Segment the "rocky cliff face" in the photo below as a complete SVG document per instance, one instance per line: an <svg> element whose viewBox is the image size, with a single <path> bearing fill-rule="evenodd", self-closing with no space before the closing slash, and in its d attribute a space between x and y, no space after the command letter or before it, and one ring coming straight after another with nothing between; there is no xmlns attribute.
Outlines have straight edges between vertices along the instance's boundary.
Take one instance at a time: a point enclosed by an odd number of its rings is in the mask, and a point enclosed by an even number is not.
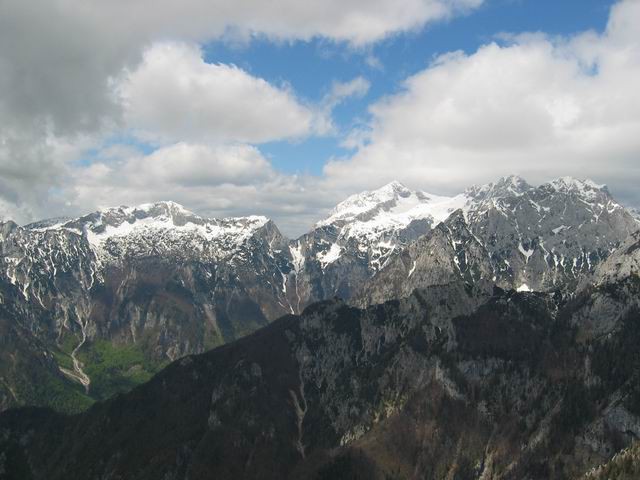
<svg viewBox="0 0 640 480"><path fill-rule="evenodd" d="M640 477L640 443L636 442L633 446L622 450L615 455L611 460L599 466L595 467L582 477L583 480L606 480L610 479L627 480L633 480Z"/></svg>
<svg viewBox="0 0 640 480"><path fill-rule="evenodd" d="M0 280L0 410L4 410L10 406L35 404L39 404L42 398L49 398L48 404L62 410L86 408L87 404L83 402L82 395L72 389L62 373L48 345L35 334L30 327L35 326L43 330L51 322L52 316L39 305L30 305L22 300L22 294L15 286Z"/></svg>
<svg viewBox="0 0 640 480"><path fill-rule="evenodd" d="M625 241L606 261L599 265L592 280L596 285L611 283L629 277L638 277L640 274L640 230L630 235Z"/></svg>
<svg viewBox="0 0 640 480"><path fill-rule="evenodd" d="M593 273L594 269L632 233L638 229L638 225L630 213L613 199L605 186L598 185L590 181L581 181L571 178L561 178L535 188L531 187L518 177L508 177L494 184L469 191L475 201L468 213L468 222L471 230L489 251L496 275L498 284L517 288L524 287L537 291L545 291L564 286L574 289L581 277Z"/></svg>
<svg viewBox="0 0 640 480"><path fill-rule="evenodd" d="M391 299L408 297L415 289L447 284L453 281L460 281L473 285L481 281L491 281L495 277L493 265L488 251L470 231L462 210L458 210L443 222L437 225L434 229L389 258L383 269L376 274L369 280L362 283L358 291L350 301L354 304L363 306L385 302Z"/></svg>

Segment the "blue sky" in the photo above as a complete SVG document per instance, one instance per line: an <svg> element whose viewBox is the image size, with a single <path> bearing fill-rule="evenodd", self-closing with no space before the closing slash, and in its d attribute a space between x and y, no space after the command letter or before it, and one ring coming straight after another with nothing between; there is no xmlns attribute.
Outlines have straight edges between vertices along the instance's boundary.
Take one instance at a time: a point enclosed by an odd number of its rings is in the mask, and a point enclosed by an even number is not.
<svg viewBox="0 0 640 480"><path fill-rule="evenodd" d="M416 32L402 33L371 46L356 49L347 44L318 39L310 41L274 42L265 38L256 38L248 43L213 42L205 45L206 62L234 64L272 83L289 85L303 99L311 103L319 102L328 91L333 81L347 81L360 75L370 81L371 88L365 97L349 100L335 109L333 118L343 134L368 119L368 106L380 97L394 93L400 88L404 79L425 68L435 56L458 49L472 54L480 46L495 40L499 33L544 32L550 35L569 35L589 30L603 31L606 26L612 1L604 0L490 0L471 13L425 27ZM275 167L285 172L320 175L324 164L329 158L349 155L350 151L340 146L341 135L308 138L302 141L277 141L261 145L260 149L272 162ZM372 56L380 61L379 67L369 65L367 59Z"/></svg>

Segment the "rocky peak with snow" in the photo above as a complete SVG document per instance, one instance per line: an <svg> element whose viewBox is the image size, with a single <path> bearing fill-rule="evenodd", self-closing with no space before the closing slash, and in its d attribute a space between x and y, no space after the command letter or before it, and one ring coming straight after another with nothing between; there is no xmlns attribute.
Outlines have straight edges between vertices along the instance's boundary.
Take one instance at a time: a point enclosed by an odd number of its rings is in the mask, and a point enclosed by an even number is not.
<svg viewBox="0 0 640 480"><path fill-rule="evenodd" d="M435 226L465 204L467 199L463 194L456 197L445 197L411 190L399 182L394 181L378 189L350 196L334 208L326 219L319 222L313 230L295 241L290 248L296 274L295 290L300 293L301 305L317 300L337 295L346 298L373 274L383 268L390 256L402 249L412 241L427 233Z"/></svg>
<svg viewBox="0 0 640 480"><path fill-rule="evenodd" d="M109 236L126 234L137 229L173 229L198 230L198 227L209 226L212 234L222 233L224 229L232 226L238 230L245 228L250 230L264 226L269 220L263 216L232 217L223 219L207 218L199 216L185 208L181 205L170 201L150 203L132 207L123 206L103 209L76 219L54 225L47 228L61 227L81 231L89 231L97 235L105 234Z"/></svg>
<svg viewBox="0 0 640 480"><path fill-rule="evenodd" d="M476 252L474 263L483 267L475 269L504 288L527 290L549 290L559 288L573 288L581 278L592 274L598 264L607 258L638 226L632 215L613 199L606 188L591 181L563 178L535 187L519 176L511 175L485 185L474 186L459 195L447 197L411 190L398 182L393 182L378 189L353 195L339 205L309 233L294 242L291 251L295 258L296 288L302 299L299 304L335 296L350 297L372 278L389 267L405 278L387 279L394 286L404 282L415 261L416 268L411 285L419 286L419 280L437 278L419 270L432 268L434 262L421 256L420 260L403 258L402 267L398 267L397 256L418 254L420 247L410 246L457 212L458 223L463 222L474 241L452 229L448 236L457 245L472 245ZM446 255L456 252L448 263L439 253L439 265L453 265L463 276L468 275L460 248L454 247ZM479 259L481 252L488 256L489 267Z"/></svg>
<svg viewBox="0 0 640 480"><path fill-rule="evenodd" d="M409 199L415 201L423 196L421 192L413 192L399 182L394 181L376 190L368 191L352 195L345 200L339 203L330 213L327 218L317 223L317 226L323 226L331 224L341 224L359 221L367 221L384 211L390 211L400 203L405 203Z"/></svg>
<svg viewBox="0 0 640 480"><path fill-rule="evenodd" d="M484 249L488 266L478 259L484 254L477 254L475 263L482 266L483 274L505 289L547 291L557 289L574 289L583 279L591 277L599 264L606 260L639 227L632 215L612 198L606 187L587 180L583 181L570 178L561 178L534 188L520 177L511 176L483 186L472 187L465 192L459 222L463 220L478 246L454 230L450 234L452 245L464 244L467 251ZM442 256L442 250L425 256L422 247L424 239L418 239L398 252L393 252L379 273L375 274L372 284L365 285L370 297L380 301L390 299L400 291L405 293L434 281L434 273L446 265L453 265L460 275L465 275L463 258L459 252L447 262Z"/></svg>
<svg viewBox="0 0 640 480"><path fill-rule="evenodd" d="M512 197L518 197L534 188L526 182L523 178L517 175L503 176L497 181L482 185L475 185L469 188L465 191L465 195L474 201L479 202L490 199L494 200Z"/></svg>
<svg viewBox="0 0 640 480"><path fill-rule="evenodd" d="M414 222L421 222L429 228L444 220L455 210L462 207L467 199L462 196L448 197L429 194L421 191L412 191L399 182L394 181L376 190L368 191L354 195L342 202L331 212L327 218L319 222L315 227L319 228L331 226L339 231L338 237L344 240L354 237L365 243L388 240L402 230L407 228Z"/></svg>
<svg viewBox="0 0 640 480"><path fill-rule="evenodd" d="M610 196L607 186L598 184L589 179L578 179L568 176L558 178L547 183L546 185L558 192L567 193L572 193L581 196L589 197L595 194L603 193Z"/></svg>
<svg viewBox="0 0 640 480"><path fill-rule="evenodd" d="M80 218L73 222L69 222L66 226L71 226L75 224L80 224L98 233L110 227L116 228L126 223L131 224L142 222L152 223L158 226L183 226L188 223L197 224L202 224L206 222L204 219L196 215L179 204L169 201L161 201L163 202L150 203L132 207L123 206L103 209Z"/></svg>
<svg viewBox="0 0 640 480"><path fill-rule="evenodd" d="M271 320L293 311L286 294L288 266L287 241L269 219L257 216L219 219L203 218L172 202L159 202L131 207L107 208L72 220L64 219L40 222L23 227L8 222L0 225L0 305L9 298L3 296L2 287L6 285L19 308L41 307L46 314L40 323L31 319L17 327L37 332L39 342L57 353L61 348L61 342L72 346L73 356L86 342L113 341L119 344L135 344L144 337L145 345L138 345L149 358L164 362L232 340L267 323ZM51 373L71 382L80 381L90 394L92 380L74 356Z"/></svg>
<svg viewBox="0 0 640 480"><path fill-rule="evenodd" d="M106 208L72 220L46 221L33 224L25 227L34 232L65 231L85 236L98 257L105 261L156 254L165 254L174 255L179 258L199 257L227 257L236 252L244 243L255 235L270 222L266 217L258 216L218 219L200 217L176 202L164 201L129 207L125 206Z"/></svg>

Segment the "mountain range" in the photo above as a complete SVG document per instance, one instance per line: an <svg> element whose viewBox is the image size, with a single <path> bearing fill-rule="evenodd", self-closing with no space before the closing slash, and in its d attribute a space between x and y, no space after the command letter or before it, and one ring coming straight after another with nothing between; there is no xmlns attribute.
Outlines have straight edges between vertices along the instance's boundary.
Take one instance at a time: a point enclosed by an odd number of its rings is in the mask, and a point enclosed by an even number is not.
<svg viewBox="0 0 640 480"><path fill-rule="evenodd" d="M606 187L565 177L534 188L518 176L510 176L488 185L473 187L452 198L411 191L396 181L377 190L350 196L306 234L295 240L286 240L273 222L264 217L205 219L172 202L106 209L75 219L48 220L20 227L9 221L1 225L0 250L4 267L0 272L4 309L24 309L24 314L5 313L5 327L29 342L39 341L44 348L25 348L26 363L47 365L48 380L63 397L38 394L21 377L24 370L3 362L0 378L0 409L22 404L58 405L87 403L127 389L146 378L167 363L188 354L198 353L238 338L288 313L297 314L313 302L338 297L361 307L411 295L413 290L443 283L456 276L468 282L486 278L502 288L535 291L572 290L639 226L636 219L612 198ZM83 385L84 389L68 389L69 381Z"/></svg>
<svg viewBox="0 0 640 480"><path fill-rule="evenodd" d="M0 478L231 478L574 478L603 471L615 453L629 447L640 434L639 372L640 225L636 214L617 203L605 186L566 177L535 187L512 175L448 198L411 190L397 182L347 198L303 236L288 240L267 217L205 219L172 202L105 209L79 218L47 220L23 226L8 221L0 224L0 410L9 410L0 416Z"/></svg>

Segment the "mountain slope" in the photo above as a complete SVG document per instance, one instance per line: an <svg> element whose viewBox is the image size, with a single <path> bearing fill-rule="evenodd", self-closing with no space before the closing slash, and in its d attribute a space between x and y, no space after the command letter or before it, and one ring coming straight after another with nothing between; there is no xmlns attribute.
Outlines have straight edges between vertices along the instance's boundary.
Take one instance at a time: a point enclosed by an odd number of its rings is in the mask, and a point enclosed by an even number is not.
<svg viewBox="0 0 640 480"><path fill-rule="evenodd" d="M478 282L476 288L460 281L415 292L410 298L360 310L334 300L310 306L300 317L286 316L252 335L202 355L182 358L135 391L99 404L79 416L65 417L44 410L24 409L0 414L0 448L5 472L29 472L33 478L126 478L130 479L181 478L444 478L547 479L575 478L606 461L640 434L640 391L636 377L640 367L636 344L640 339L640 310L632 309L604 318L590 307L596 302L621 302L640 297L640 283L631 277L589 288L570 300L545 294L507 292ZM609 334L603 336L592 326L606 323Z"/></svg>
<svg viewBox="0 0 640 480"><path fill-rule="evenodd" d="M77 384L94 399L102 399L141 383L169 361L231 341L268 324L271 320L288 313L299 314L308 304L338 296L360 307L410 295L413 290L460 280L472 284L481 279L507 289L573 292L579 283L587 284L597 268L639 226L632 216L612 199L605 187L565 177L535 188L514 175L484 186L474 187L452 198L412 191L395 181L375 191L354 195L340 204L309 233L292 242L281 235L274 223L263 217L205 219L172 202L106 209L75 219L56 219L20 227L8 221L0 226L0 281L12 286L16 293L12 300L23 314L5 318L11 329L28 332L48 355L75 397ZM23 395L31 404L51 405L46 395L39 399ZM7 394L1 408L24 403ZM4 380L14 389L15 381Z"/></svg>
<svg viewBox="0 0 640 480"><path fill-rule="evenodd" d="M300 305L303 307L315 301L335 296L350 298L362 282L367 280L384 266L393 253L401 250L410 242L430 231L434 226L447 218L465 199L461 196L450 198L410 190L398 182L392 182L376 190L354 195L342 202L323 220L317 223L313 230L293 242L290 247L295 272L295 290L298 294Z"/></svg>
<svg viewBox="0 0 640 480"><path fill-rule="evenodd" d="M390 258L384 268L370 280L363 283L351 302L357 305L363 306L380 303L391 299L408 297L417 288L425 288L449 283L455 279L465 282L471 285L482 280L489 281L494 277L493 268L488 252L480 242L470 231L464 217L462 210L458 210L428 233L413 242Z"/></svg>
<svg viewBox="0 0 640 480"><path fill-rule="evenodd" d="M633 480L640 477L640 443L636 442L633 446L623 450L615 455L609 462L597 467L585 474L584 480L607 480L611 479L622 480Z"/></svg>
<svg viewBox="0 0 640 480"><path fill-rule="evenodd" d="M22 405L46 405L66 412L84 409L91 404L91 399L86 396L81 386L67 378L60 370L56 357L57 352L52 352L48 345L39 339L26 325L40 323L35 321L50 318L40 307L26 304L20 300L22 295L13 285L0 281L0 412L11 406ZM19 318L26 321L15 321Z"/></svg>
<svg viewBox="0 0 640 480"><path fill-rule="evenodd" d="M55 360L69 379L82 383L94 398L105 398L115 391L130 388L171 360L218 345L252 331L290 310L282 293L283 274L279 269L287 267L279 252L285 250L286 242L273 223L262 217L217 220L202 218L169 201L132 208L123 207L105 210L73 220L35 224L23 227L10 223L3 224L0 250L5 268L0 271L0 279L20 292L14 300L25 308L35 305L41 308L41 315L19 316L12 319L16 326L31 332ZM117 360L124 355L131 359L129 364ZM90 370L101 378L91 379Z"/></svg>

